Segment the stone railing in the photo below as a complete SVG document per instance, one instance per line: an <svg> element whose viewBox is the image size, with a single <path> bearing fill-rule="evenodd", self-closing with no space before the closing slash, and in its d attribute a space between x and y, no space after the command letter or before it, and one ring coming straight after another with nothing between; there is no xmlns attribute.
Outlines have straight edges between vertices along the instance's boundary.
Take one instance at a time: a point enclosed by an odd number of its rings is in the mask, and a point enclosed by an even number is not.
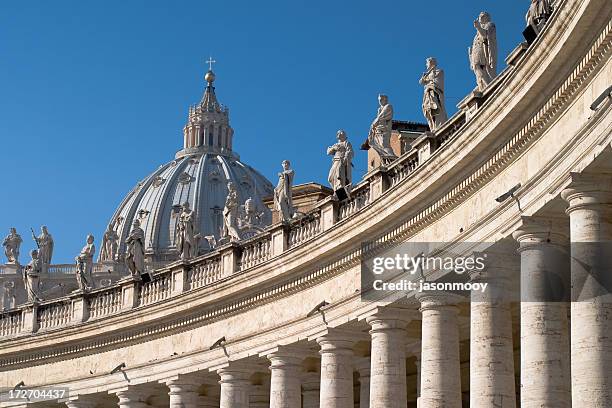
<svg viewBox="0 0 612 408"><path fill-rule="evenodd" d="M188 281L190 289L193 289L207 285L220 279L222 275L222 271L221 258L217 256L213 258L206 259L202 262L195 265L188 271Z"/></svg>
<svg viewBox="0 0 612 408"><path fill-rule="evenodd" d="M48 266L48 274L76 274L76 264L53 264ZM94 263L92 269L92 273L97 273L108 272L109 270L118 271L122 271L126 269L122 263L109 264L101 263Z"/></svg>
<svg viewBox="0 0 612 408"><path fill-rule="evenodd" d="M410 177L417 168L424 165L435 152L452 141L453 137L477 114L480 108L508 72L507 70L484 94L472 94L461 103L460 111L434 133L425 133L412 143L412 149L387 166L383 166L367 174L361 182L354 186L349 199L339 202L329 197L318 203L313 211L302 218L289 224L279 223L271 226L262 234L244 241L224 245L208 254L191 260L156 264L146 270L155 269L152 281L145 283L128 277L108 287L98 289L91 293L74 293L68 296L39 304L26 304L0 314L0 337L31 334L38 331L107 317L119 312L158 302L188 291L197 290L246 269L259 265L272 258L282 256L285 251L304 245L320 236L339 222L352 216L382 197L387 191ZM51 265L49 273L74 274L75 264ZM109 265L95 264L94 272L108 270ZM7 269L0 265L0 273ZM116 268L124 268L123 264Z"/></svg>
<svg viewBox="0 0 612 408"><path fill-rule="evenodd" d="M288 243L289 247L293 247L302 243L319 234L322 230L320 212L315 212L310 214L309 214L293 224L290 229L289 234Z"/></svg>
<svg viewBox="0 0 612 408"><path fill-rule="evenodd" d="M65 325L72 321L72 304L70 301L62 300L58 302L41 305L37 311L37 324L40 329L47 329Z"/></svg>
<svg viewBox="0 0 612 408"><path fill-rule="evenodd" d="M14 335L22 331L23 325L23 314L21 310L17 309L9 312L4 313L0 315L0 336L9 336Z"/></svg>
<svg viewBox="0 0 612 408"><path fill-rule="evenodd" d="M154 276L152 280L140 286L140 292L138 298L138 304L141 306L157 302L170 297L171 291L171 275L168 273L162 273Z"/></svg>
<svg viewBox="0 0 612 408"><path fill-rule="evenodd" d="M251 239L243 245L243 248L239 263L240 270L243 270L261 263L271 258L272 254L272 248L271 237L269 233L265 233Z"/></svg>
<svg viewBox="0 0 612 408"><path fill-rule="evenodd" d="M121 309L122 295L121 287L114 287L108 290L100 291L93 293L88 296L89 302L89 318L97 318L113 314Z"/></svg>

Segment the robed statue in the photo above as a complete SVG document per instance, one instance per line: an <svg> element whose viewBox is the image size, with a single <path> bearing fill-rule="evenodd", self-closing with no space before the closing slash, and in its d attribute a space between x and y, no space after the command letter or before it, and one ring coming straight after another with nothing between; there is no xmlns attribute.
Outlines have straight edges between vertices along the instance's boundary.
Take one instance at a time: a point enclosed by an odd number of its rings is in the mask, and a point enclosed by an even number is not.
<svg viewBox="0 0 612 408"><path fill-rule="evenodd" d="M282 162L283 170L278 173L278 183L274 190L274 207L279 213L283 221L289 221L295 216L295 210L293 206L292 193L293 180L295 175L294 170L290 168L290 163L287 159Z"/></svg>
<svg viewBox="0 0 612 408"><path fill-rule="evenodd" d="M102 245L100 259L102 261L115 261L118 247L119 236L114 229L112 224L109 224L103 236L103 240Z"/></svg>
<svg viewBox="0 0 612 408"><path fill-rule="evenodd" d="M527 25L532 27L537 34L540 31L543 25L548 19L552 11L551 0L532 0L528 11L526 15L526 19Z"/></svg>
<svg viewBox="0 0 612 408"><path fill-rule="evenodd" d="M144 271L144 232L140 226L140 221L136 218L133 222L132 228L126 240L127 248L127 252L125 258L126 265L133 276L140 276Z"/></svg>
<svg viewBox="0 0 612 408"><path fill-rule="evenodd" d="M497 75L497 49L496 28L490 16L487 12L481 12L478 19L473 22L477 32L472 43L472 47L468 48L470 62L470 66L475 75L479 91L483 91L486 87Z"/></svg>
<svg viewBox="0 0 612 408"><path fill-rule="evenodd" d="M419 83L424 86L424 92L422 106L422 110L431 131L433 132L447 120L447 114L445 106L444 91L444 71L438 67L436 58L431 57L426 60L426 70L421 77Z"/></svg>
<svg viewBox="0 0 612 408"><path fill-rule="evenodd" d="M41 234L37 237L32 233L33 238L38 246L39 259L42 265L42 270L45 271L47 266L51 264L54 246L54 241L46 226L41 226Z"/></svg>
<svg viewBox="0 0 612 408"><path fill-rule="evenodd" d="M350 196L350 189L352 182L352 162L354 154L351 143L348 141L346 133L343 129L337 132L337 142L333 145L327 148L327 155L333 155L332 164L328 176L328 180L337 197L338 191L343 190L346 196Z"/></svg>
<svg viewBox="0 0 612 408"><path fill-rule="evenodd" d="M96 249L94 242L94 238L91 234L87 236L86 244L75 258L76 264L76 276L79 289L84 292L95 288L95 285L92 272L93 270L93 260Z"/></svg>
<svg viewBox="0 0 612 408"><path fill-rule="evenodd" d="M16 228L12 227L10 230L9 235L5 237L2 244L4 247L4 251L8 261L8 263L14 264L18 264L19 262L18 260L20 252L20 246L23 241L20 235L17 233Z"/></svg>
<svg viewBox="0 0 612 408"><path fill-rule="evenodd" d="M195 230L195 220L196 214L190 207L189 202L186 201L182 206L182 210L179 216L177 227L177 247L181 259L184 260L192 258L196 256L198 247L197 242L197 238Z"/></svg>
<svg viewBox="0 0 612 408"><path fill-rule="evenodd" d="M241 239L241 235L238 227L238 223L239 213L238 215L239 203L238 192L233 182L228 182L227 186L228 192L223 211L223 220L224 224L223 229L223 237L229 237L230 241L237 241Z"/></svg>
<svg viewBox="0 0 612 408"><path fill-rule="evenodd" d="M393 151L390 144L391 139L393 112L393 107L388 101L387 95L381 94L378 97L379 106L376 117L371 124L367 140L362 144L361 149L366 150L373 148L378 154L383 163L392 161L397 157Z"/></svg>
<svg viewBox="0 0 612 408"><path fill-rule="evenodd" d="M34 302L41 301L42 299L39 292L39 277L42 272L42 266L39 254L39 250L32 250L30 253L31 257L31 261L26 265L23 271L23 280L28 302Z"/></svg>

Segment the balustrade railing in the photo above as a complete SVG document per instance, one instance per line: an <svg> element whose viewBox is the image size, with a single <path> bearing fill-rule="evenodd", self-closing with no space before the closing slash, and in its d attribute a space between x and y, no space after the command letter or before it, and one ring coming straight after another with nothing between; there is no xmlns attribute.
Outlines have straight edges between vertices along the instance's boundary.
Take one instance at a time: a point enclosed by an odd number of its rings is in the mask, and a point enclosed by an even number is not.
<svg viewBox="0 0 612 408"><path fill-rule="evenodd" d="M96 292L90 295L89 300L89 318L96 318L109 315L120 310L121 306L121 287L113 287L108 290Z"/></svg>
<svg viewBox="0 0 612 408"><path fill-rule="evenodd" d="M316 213L308 216L292 225L289 234L288 244L290 248L291 247L295 246L315 236L321 232L321 219L319 213Z"/></svg>
<svg viewBox="0 0 612 408"><path fill-rule="evenodd" d="M358 190L351 192L351 197L347 200L340 203L338 213L338 219L342 220L357 212L362 208L369 204L370 200L370 188L369 184Z"/></svg>
<svg viewBox="0 0 612 408"><path fill-rule="evenodd" d="M10 311L12 312L3 313L0 317L0 336L8 336L16 334L20 332L23 326L23 315L21 310Z"/></svg>
<svg viewBox="0 0 612 408"><path fill-rule="evenodd" d="M169 273L165 273L160 275L154 276L153 280L140 286L139 295L139 305L146 305L160 301L169 297L171 293L171 277Z"/></svg>
<svg viewBox="0 0 612 408"><path fill-rule="evenodd" d="M39 306L37 316L39 328L42 329L52 328L64 325L70 322L72 317L72 303L64 299L59 302L47 304Z"/></svg>
<svg viewBox="0 0 612 408"><path fill-rule="evenodd" d="M211 259L206 259L191 268L188 273L189 288L196 288L207 285L220 279L222 274L221 261L220 257L216 257Z"/></svg>
<svg viewBox="0 0 612 408"><path fill-rule="evenodd" d="M272 254L271 238L270 234L266 234L244 244L243 250L240 259L240 269L242 270L254 266L263 262L270 258Z"/></svg>
<svg viewBox="0 0 612 408"><path fill-rule="evenodd" d="M401 162L389 169L389 174L391 186L394 186L404 179L418 167L419 161L418 153L415 149L415 151L409 155Z"/></svg>

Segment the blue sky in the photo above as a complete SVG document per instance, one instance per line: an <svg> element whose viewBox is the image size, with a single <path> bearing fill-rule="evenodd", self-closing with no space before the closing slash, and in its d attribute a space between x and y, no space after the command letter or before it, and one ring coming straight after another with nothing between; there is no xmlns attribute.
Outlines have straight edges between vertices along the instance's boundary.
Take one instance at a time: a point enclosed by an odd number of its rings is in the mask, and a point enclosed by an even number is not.
<svg viewBox="0 0 612 408"><path fill-rule="evenodd" d="M426 57L435 56L446 73L446 92L449 111L476 85L466 54L474 34L472 22L481 10L489 10L497 27L501 70L504 57L520 42L528 1L397 1L377 2L360 0L308 1L174 1L132 0L96 2L74 1L5 1L0 4L0 161L3 171L0 205L0 236L5 236L12 225L23 235L22 262L33 245L28 228L47 224L57 243L53 262L72 262L90 232L99 240L115 208L132 187L161 164L170 161L182 145L182 131L189 105L200 100L208 55L216 58L216 90L220 101L230 107L235 147L241 158L273 181L283 159L290 159L296 171L296 182L325 182L330 163L324 149L334 141L336 129L345 128L354 145L359 146L377 109L377 93L387 93L395 109L395 119L423 121L420 109L422 90L418 82ZM356 173L363 174L367 162L363 151L355 158Z"/></svg>

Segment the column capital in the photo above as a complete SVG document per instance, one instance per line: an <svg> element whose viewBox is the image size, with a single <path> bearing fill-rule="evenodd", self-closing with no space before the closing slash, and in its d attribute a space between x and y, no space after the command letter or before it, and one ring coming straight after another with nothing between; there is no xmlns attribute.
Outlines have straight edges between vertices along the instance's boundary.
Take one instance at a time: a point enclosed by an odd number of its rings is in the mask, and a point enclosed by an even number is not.
<svg viewBox="0 0 612 408"><path fill-rule="evenodd" d="M417 294L416 298L421 304L420 311L432 310L446 308L457 309L457 304L466 300L464 297L452 293L441 291L424 291Z"/></svg>
<svg viewBox="0 0 612 408"><path fill-rule="evenodd" d="M417 310L389 307L381 307L374 314L367 317L366 322L372 327L372 331L389 330L405 330L408 324L409 323L414 320L421 320Z"/></svg>
<svg viewBox="0 0 612 408"><path fill-rule="evenodd" d="M316 341L321 348L319 354L330 352L349 354L353 354L352 348L354 344L360 337L360 333L344 329L330 329L326 334L316 339Z"/></svg>
<svg viewBox="0 0 612 408"><path fill-rule="evenodd" d="M255 366L250 364L245 364L237 362L230 362L229 365L215 369L220 378L219 382L220 384L227 383L250 383L250 378L257 370Z"/></svg>
<svg viewBox="0 0 612 408"><path fill-rule="evenodd" d="M136 389L129 386L127 389L120 390L115 392L115 394L119 400L119 406L122 406L132 408L144 408L149 406L147 399L151 396L150 391L146 390Z"/></svg>
<svg viewBox="0 0 612 408"><path fill-rule="evenodd" d="M612 174L606 173L601 174L579 173L570 173L571 181L569 186L561 192L561 197L570 205L566 211L568 214L577 209L588 207L603 205L612 205Z"/></svg>
<svg viewBox="0 0 612 408"><path fill-rule="evenodd" d="M287 345L285 346L278 346L270 350L260 353L260 356L268 358L271 363L270 369L293 365L301 365L304 359L309 356L314 355L311 351L299 346Z"/></svg>
<svg viewBox="0 0 612 408"><path fill-rule="evenodd" d="M519 252L525 248L531 248L542 245L556 245L565 246L569 244L569 224L567 219L563 217L521 216L522 225L512 235L515 240L520 244Z"/></svg>
<svg viewBox="0 0 612 408"><path fill-rule="evenodd" d="M98 403L99 399L91 395L79 395L74 398L67 401L65 401L65 405L69 408L94 408Z"/></svg>

